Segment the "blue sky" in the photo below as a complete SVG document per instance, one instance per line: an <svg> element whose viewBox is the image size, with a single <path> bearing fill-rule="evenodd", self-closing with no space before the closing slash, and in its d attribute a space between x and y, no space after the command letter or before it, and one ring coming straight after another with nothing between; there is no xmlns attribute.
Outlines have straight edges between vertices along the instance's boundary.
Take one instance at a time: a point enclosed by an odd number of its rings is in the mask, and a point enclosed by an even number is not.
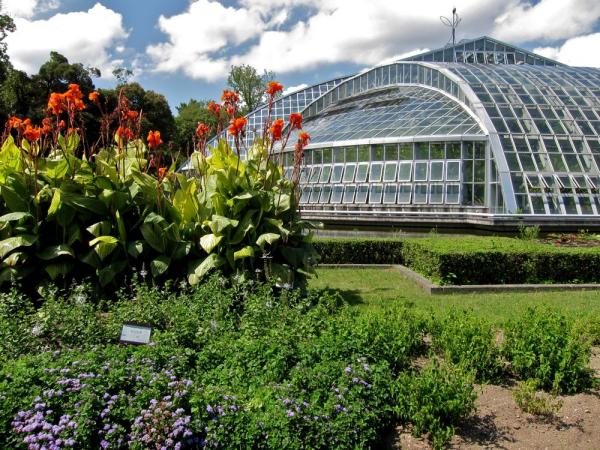
<svg viewBox="0 0 600 450"><path fill-rule="evenodd" d="M117 66L134 69L135 77L144 87L164 94L174 111L178 104L191 98L202 99L217 98L225 85L229 67L233 64L250 64L261 70L272 70L286 87L292 88L356 72L366 67L410 53L442 46L447 42L449 32L439 21L439 15L448 15L454 5L463 19L458 31L458 38L471 38L486 34L572 65L600 66L600 0L457 0L452 3L445 0L422 0L416 3L397 0L14 0L1 0L3 11L14 18L18 30L7 38L9 55L15 67L33 74L48 57L50 50L57 50L72 61L100 68L104 76L94 81L98 87L112 87L115 83L110 71Z"/></svg>

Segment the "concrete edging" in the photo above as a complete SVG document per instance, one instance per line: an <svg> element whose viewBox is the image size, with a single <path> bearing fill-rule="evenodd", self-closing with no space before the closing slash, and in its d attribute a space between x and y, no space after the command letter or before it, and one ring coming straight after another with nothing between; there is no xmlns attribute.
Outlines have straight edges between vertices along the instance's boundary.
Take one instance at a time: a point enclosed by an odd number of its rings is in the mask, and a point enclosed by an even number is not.
<svg viewBox="0 0 600 450"><path fill-rule="evenodd" d="M431 295L441 295L465 293L508 292L531 292L554 291L595 290L600 290L600 284L507 284L485 285L439 285L434 283L422 275L403 265L381 264L323 264L319 267L336 268L394 268L416 283L427 293Z"/></svg>

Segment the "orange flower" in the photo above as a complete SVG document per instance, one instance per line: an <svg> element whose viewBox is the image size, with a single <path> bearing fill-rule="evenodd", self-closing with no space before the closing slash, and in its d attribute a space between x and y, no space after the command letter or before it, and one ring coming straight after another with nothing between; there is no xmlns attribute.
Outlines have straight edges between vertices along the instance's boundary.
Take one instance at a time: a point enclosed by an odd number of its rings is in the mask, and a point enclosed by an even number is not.
<svg viewBox="0 0 600 450"><path fill-rule="evenodd" d="M133 134L132 130L127 127L123 126L119 126L116 132L116 133L120 138L130 140L134 137L134 132Z"/></svg>
<svg viewBox="0 0 600 450"><path fill-rule="evenodd" d="M63 100L63 94L52 92L50 96L48 103L48 108L53 115L59 115L65 110L65 106Z"/></svg>
<svg viewBox="0 0 600 450"><path fill-rule="evenodd" d="M52 132L52 119L48 117L47 117L42 120L42 134L44 135L48 134Z"/></svg>
<svg viewBox="0 0 600 450"><path fill-rule="evenodd" d="M60 129L64 129L66 126L66 124L64 120L62 120L58 123L60 124L58 125Z"/></svg>
<svg viewBox="0 0 600 450"><path fill-rule="evenodd" d="M167 172L168 168L166 167L159 167L157 171L159 181L161 181L165 176Z"/></svg>
<svg viewBox="0 0 600 450"><path fill-rule="evenodd" d="M269 132L271 133L273 141L277 141L281 139L283 127L284 127L284 123L283 119L276 119L272 124L270 128L269 127Z"/></svg>
<svg viewBox="0 0 600 450"><path fill-rule="evenodd" d="M205 139L208 135L210 131L210 127L205 124L201 122L197 125L196 131L196 135L201 139Z"/></svg>
<svg viewBox="0 0 600 450"><path fill-rule="evenodd" d="M239 97L237 93L233 91L225 90L224 90L222 94L221 100L225 103L228 104L235 104L239 102Z"/></svg>
<svg viewBox="0 0 600 450"><path fill-rule="evenodd" d="M22 126L23 122L20 118L14 116L9 118L7 124L8 128L19 128Z"/></svg>
<svg viewBox="0 0 600 450"><path fill-rule="evenodd" d="M310 140L310 136L308 133L304 132L300 132L298 136L298 140L301 145L304 146L308 145L308 141Z"/></svg>
<svg viewBox="0 0 600 450"><path fill-rule="evenodd" d="M23 135L30 143L35 141L39 139L41 135L42 131L39 126L33 127L30 125L28 125L23 133Z"/></svg>
<svg viewBox="0 0 600 450"><path fill-rule="evenodd" d="M98 103L100 95L97 91L92 91L88 96L88 97L91 102Z"/></svg>
<svg viewBox="0 0 600 450"><path fill-rule="evenodd" d="M137 111L132 110L128 110L127 113L127 119L134 120L138 118L139 114Z"/></svg>
<svg viewBox="0 0 600 450"><path fill-rule="evenodd" d="M283 91L283 85L278 82L274 81L270 81L267 88L265 92L269 95L273 97L279 92Z"/></svg>
<svg viewBox="0 0 600 450"><path fill-rule="evenodd" d="M220 115L221 105L218 104L211 100L208 103L207 109L212 113L217 116L219 116Z"/></svg>
<svg viewBox="0 0 600 450"><path fill-rule="evenodd" d="M230 122L229 133L230 134L234 136L237 136L244 133L244 129L247 123L246 119L242 117L243 118L232 118Z"/></svg>
<svg viewBox="0 0 600 450"><path fill-rule="evenodd" d="M302 129L302 118L303 120L302 114L298 113L291 113L289 117L289 122L291 126L292 129Z"/></svg>
<svg viewBox="0 0 600 450"><path fill-rule="evenodd" d="M147 139L149 148L152 149L156 148L164 142L161 140L161 136L159 131L149 131L149 133Z"/></svg>
<svg viewBox="0 0 600 450"><path fill-rule="evenodd" d="M236 111L236 109L235 107L231 105L227 105L226 110L226 111L229 116L234 116Z"/></svg>

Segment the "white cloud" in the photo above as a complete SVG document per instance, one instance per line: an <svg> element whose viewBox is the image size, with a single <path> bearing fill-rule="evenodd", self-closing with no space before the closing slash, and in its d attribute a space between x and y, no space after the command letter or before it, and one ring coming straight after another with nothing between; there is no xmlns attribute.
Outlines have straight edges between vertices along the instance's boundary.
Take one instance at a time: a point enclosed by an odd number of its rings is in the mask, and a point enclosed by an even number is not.
<svg viewBox="0 0 600 450"><path fill-rule="evenodd" d="M2 0L2 12L14 18L32 18L35 14L56 9L60 6L60 2L57 0Z"/></svg>
<svg viewBox="0 0 600 450"><path fill-rule="evenodd" d="M512 1L509 5L507 11L496 19L493 35L501 39L516 42L526 42L539 40L552 41L573 37L591 31L600 17L600 1L596 0L543 0L535 4L527 1Z"/></svg>
<svg viewBox="0 0 600 450"><path fill-rule="evenodd" d="M382 0L239 0L234 6L226 7L214 0L192 0L187 10L171 17L160 16L159 27L166 36L165 41L148 47L146 51L154 64L154 70L165 72L181 71L193 78L212 81L225 77L232 64L250 64L260 72L270 70L279 73L306 71L323 64L351 63L370 66L385 61L395 60L418 48L439 48L448 41L450 30L440 24L439 15L451 15L447 0L422 0L418 2L406 2ZM457 37L473 38L487 33L516 44L533 40L567 39L592 29L600 16L600 0L541 0L534 5L527 0L455 0L454 5L463 19ZM304 15L299 21L299 6Z"/></svg>
<svg viewBox="0 0 600 450"><path fill-rule="evenodd" d="M562 46L556 47L542 47L534 49L535 53L551 58L572 66L600 67L600 52L597 51L600 47L600 33L591 34L577 37L567 40Z"/></svg>
<svg viewBox="0 0 600 450"><path fill-rule="evenodd" d="M32 20L22 17L14 18L17 30L9 35L6 40L11 61L16 68L32 74L38 71L40 65L48 59L51 51L57 51L66 57L72 62L79 62L85 65L89 65L100 68L104 77L109 77L112 69L124 61L112 59L111 48L129 35L123 28L122 18L120 14L98 3L86 11L57 14L45 20Z"/></svg>
<svg viewBox="0 0 600 450"><path fill-rule="evenodd" d="M288 87L283 90L281 95L284 96L304 89L308 87L309 87L309 85L305 83L301 83L303 84Z"/></svg>

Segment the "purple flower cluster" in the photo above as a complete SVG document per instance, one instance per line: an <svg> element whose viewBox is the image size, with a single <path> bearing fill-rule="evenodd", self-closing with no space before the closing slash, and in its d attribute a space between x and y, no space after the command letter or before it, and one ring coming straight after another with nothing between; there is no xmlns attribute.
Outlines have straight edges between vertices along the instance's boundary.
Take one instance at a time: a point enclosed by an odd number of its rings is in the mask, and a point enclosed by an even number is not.
<svg viewBox="0 0 600 450"><path fill-rule="evenodd" d="M141 411L140 415L135 419L130 437L129 444L139 443L145 448L147 447L165 449L173 449L177 450L181 449L183 444L190 440L193 434L188 425L192 417L185 415L184 408L177 408L171 395L165 397L160 401L152 399L148 408Z"/></svg>
<svg viewBox="0 0 600 450"><path fill-rule="evenodd" d="M75 447L78 425L70 415L61 415L58 421L58 424L54 423L54 412L43 402L41 398L37 397L34 407L30 410L18 412L12 423L13 430L17 433L25 435L23 442L29 450L39 450L43 449L52 450L56 450Z"/></svg>

